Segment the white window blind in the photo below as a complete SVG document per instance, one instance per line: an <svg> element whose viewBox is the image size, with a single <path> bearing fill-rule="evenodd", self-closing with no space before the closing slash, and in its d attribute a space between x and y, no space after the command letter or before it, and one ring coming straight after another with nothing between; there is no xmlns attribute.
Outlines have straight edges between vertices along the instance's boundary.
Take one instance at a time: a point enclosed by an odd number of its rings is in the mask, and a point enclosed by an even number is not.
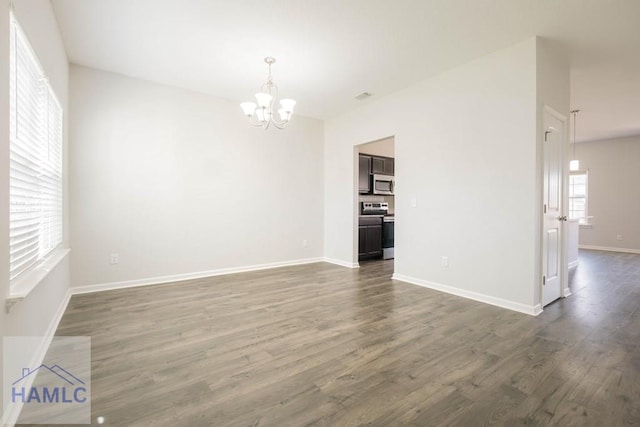
<svg viewBox="0 0 640 427"><path fill-rule="evenodd" d="M62 110L25 36L12 14L10 36L10 232L10 281L33 267L62 242Z"/></svg>

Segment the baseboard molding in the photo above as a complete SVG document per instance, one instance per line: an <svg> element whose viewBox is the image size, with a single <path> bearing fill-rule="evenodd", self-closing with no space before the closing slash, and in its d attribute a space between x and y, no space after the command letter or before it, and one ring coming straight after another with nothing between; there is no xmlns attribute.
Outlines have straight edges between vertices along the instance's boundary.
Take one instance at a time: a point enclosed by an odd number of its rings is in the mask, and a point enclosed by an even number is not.
<svg viewBox="0 0 640 427"><path fill-rule="evenodd" d="M533 309L534 316L537 316L543 312L543 309L541 304L538 304L534 306Z"/></svg>
<svg viewBox="0 0 640 427"><path fill-rule="evenodd" d="M568 264L568 269L572 269L577 267L579 265L579 261L577 260L573 261Z"/></svg>
<svg viewBox="0 0 640 427"><path fill-rule="evenodd" d="M271 263L221 269L156 277L147 278L125 281L96 284L79 286L71 288L71 294L76 295L118 289L161 284L223 275L269 269L283 267L323 262L324 258L313 258Z"/></svg>
<svg viewBox="0 0 640 427"><path fill-rule="evenodd" d="M461 289L446 285L428 281L394 273L392 279L424 287L458 296L518 312L534 316L538 315L543 311L539 305L531 306L483 294Z"/></svg>
<svg viewBox="0 0 640 427"><path fill-rule="evenodd" d="M358 262L349 262L335 259L331 258L326 258L326 257L322 259L325 262L345 267L350 268L358 268L360 267Z"/></svg>
<svg viewBox="0 0 640 427"><path fill-rule="evenodd" d="M579 249L596 250L614 252L630 253L635 254L640 254L640 249L621 248L611 247L598 246L588 245L579 245Z"/></svg>
<svg viewBox="0 0 640 427"><path fill-rule="evenodd" d="M51 320L47 329L42 337L42 340L29 363L28 367L40 366L43 362L56 331L59 324L69 303L72 294L70 290L68 289L62 301ZM11 409L6 412L2 419L3 425L13 427L16 423L23 407L23 402L10 406ZM25 389L30 390L36 376L32 375L27 378L25 384Z"/></svg>

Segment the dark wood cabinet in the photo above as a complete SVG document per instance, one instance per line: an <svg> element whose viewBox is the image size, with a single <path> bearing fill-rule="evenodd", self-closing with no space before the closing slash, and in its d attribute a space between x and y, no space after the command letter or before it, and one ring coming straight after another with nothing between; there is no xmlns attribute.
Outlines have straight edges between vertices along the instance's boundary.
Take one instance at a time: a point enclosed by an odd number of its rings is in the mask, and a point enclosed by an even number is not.
<svg viewBox="0 0 640 427"><path fill-rule="evenodd" d="M367 227L365 226L359 226L359 237L358 256L358 260L362 259L367 256Z"/></svg>
<svg viewBox="0 0 640 427"><path fill-rule="evenodd" d="M393 158L374 156L359 154L359 168L358 172L359 180L359 194L372 194L371 174L389 175L393 176L395 167Z"/></svg>
<svg viewBox="0 0 640 427"><path fill-rule="evenodd" d="M388 158L390 159L385 159L384 166L384 174L387 175L394 176L395 168L395 160L392 158Z"/></svg>
<svg viewBox="0 0 640 427"><path fill-rule="evenodd" d="M374 157L372 160L371 165L372 163L371 169L373 174L382 174L384 170L384 158Z"/></svg>
<svg viewBox="0 0 640 427"><path fill-rule="evenodd" d="M394 158L378 157L371 157L371 173L373 174L394 175Z"/></svg>
<svg viewBox="0 0 640 427"><path fill-rule="evenodd" d="M371 182L370 178L371 172L371 156L359 155L359 193L363 194L367 194L371 192Z"/></svg>
<svg viewBox="0 0 640 427"><path fill-rule="evenodd" d="M382 217L366 217L359 220L359 241L358 256L359 260L380 257L382 254Z"/></svg>

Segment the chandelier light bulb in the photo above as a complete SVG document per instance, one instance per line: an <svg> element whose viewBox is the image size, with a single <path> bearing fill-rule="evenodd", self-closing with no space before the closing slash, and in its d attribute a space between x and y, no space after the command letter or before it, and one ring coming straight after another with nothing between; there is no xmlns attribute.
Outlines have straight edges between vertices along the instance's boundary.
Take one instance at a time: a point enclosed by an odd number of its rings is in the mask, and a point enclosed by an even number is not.
<svg viewBox="0 0 640 427"><path fill-rule="evenodd" d="M280 102L282 108L285 112L292 113L294 107L296 103L296 101L292 99L282 99Z"/></svg>
<svg viewBox="0 0 640 427"><path fill-rule="evenodd" d="M256 109L257 105L256 103L252 102L244 102L240 104L240 106L246 116L250 118L254 113Z"/></svg>

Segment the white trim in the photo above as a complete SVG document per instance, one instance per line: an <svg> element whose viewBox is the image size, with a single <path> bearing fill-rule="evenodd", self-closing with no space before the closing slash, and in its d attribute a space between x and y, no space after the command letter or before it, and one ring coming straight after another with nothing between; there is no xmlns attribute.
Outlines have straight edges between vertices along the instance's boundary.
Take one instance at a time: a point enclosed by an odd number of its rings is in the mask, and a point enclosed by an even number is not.
<svg viewBox="0 0 640 427"><path fill-rule="evenodd" d="M537 316L543 312L543 310L541 304L536 304L533 308L533 315L536 316Z"/></svg>
<svg viewBox="0 0 640 427"><path fill-rule="evenodd" d="M72 293L68 288L62 301L52 319L44 335L28 366L38 366L42 364L52 341L59 324L69 303ZM3 425L13 427L17 421L23 407L23 403L19 402L13 405L10 405L10 409L3 416L2 421ZM26 379L25 388L30 389L36 376L32 375Z"/></svg>
<svg viewBox="0 0 640 427"><path fill-rule="evenodd" d="M640 249L624 248L609 247L589 245L578 245L579 249L595 250L615 252L629 253L636 254L640 254Z"/></svg>
<svg viewBox="0 0 640 427"><path fill-rule="evenodd" d="M350 268L358 268L360 267L358 262L351 262L330 258L325 257L323 260L325 262L345 267Z"/></svg>
<svg viewBox="0 0 640 427"><path fill-rule="evenodd" d="M568 264L568 268L569 270L575 268L579 265L579 260L574 260L576 261L573 261Z"/></svg>
<svg viewBox="0 0 640 427"><path fill-rule="evenodd" d="M236 273L255 271L290 266L314 263L323 262L323 258L316 258L302 259L289 261L228 268L197 272L155 277L136 279L127 281L113 282L72 287L70 292L74 295L118 289L153 285L203 278Z"/></svg>
<svg viewBox="0 0 640 427"><path fill-rule="evenodd" d="M66 258L70 251L68 248L59 248L50 253L39 265L31 270L24 273L17 278L11 283L9 295L7 299L11 306L15 301L11 300L18 300L26 298L31 291L33 291L44 278Z"/></svg>
<svg viewBox="0 0 640 427"><path fill-rule="evenodd" d="M567 121L567 116L564 115L560 113L553 108L546 104L544 104L543 109L551 115L553 116L560 121L564 123L562 124L565 125Z"/></svg>
<svg viewBox="0 0 640 427"><path fill-rule="evenodd" d="M572 294L569 287L566 287L565 289L564 287L561 297L564 298L571 296Z"/></svg>
<svg viewBox="0 0 640 427"><path fill-rule="evenodd" d="M484 303L515 311L526 314L535 316L539 315L542 311L539 305L532 306L504 299L457 288L451 286L415 278L394 273L392 279L424 287Z"/></svg>

